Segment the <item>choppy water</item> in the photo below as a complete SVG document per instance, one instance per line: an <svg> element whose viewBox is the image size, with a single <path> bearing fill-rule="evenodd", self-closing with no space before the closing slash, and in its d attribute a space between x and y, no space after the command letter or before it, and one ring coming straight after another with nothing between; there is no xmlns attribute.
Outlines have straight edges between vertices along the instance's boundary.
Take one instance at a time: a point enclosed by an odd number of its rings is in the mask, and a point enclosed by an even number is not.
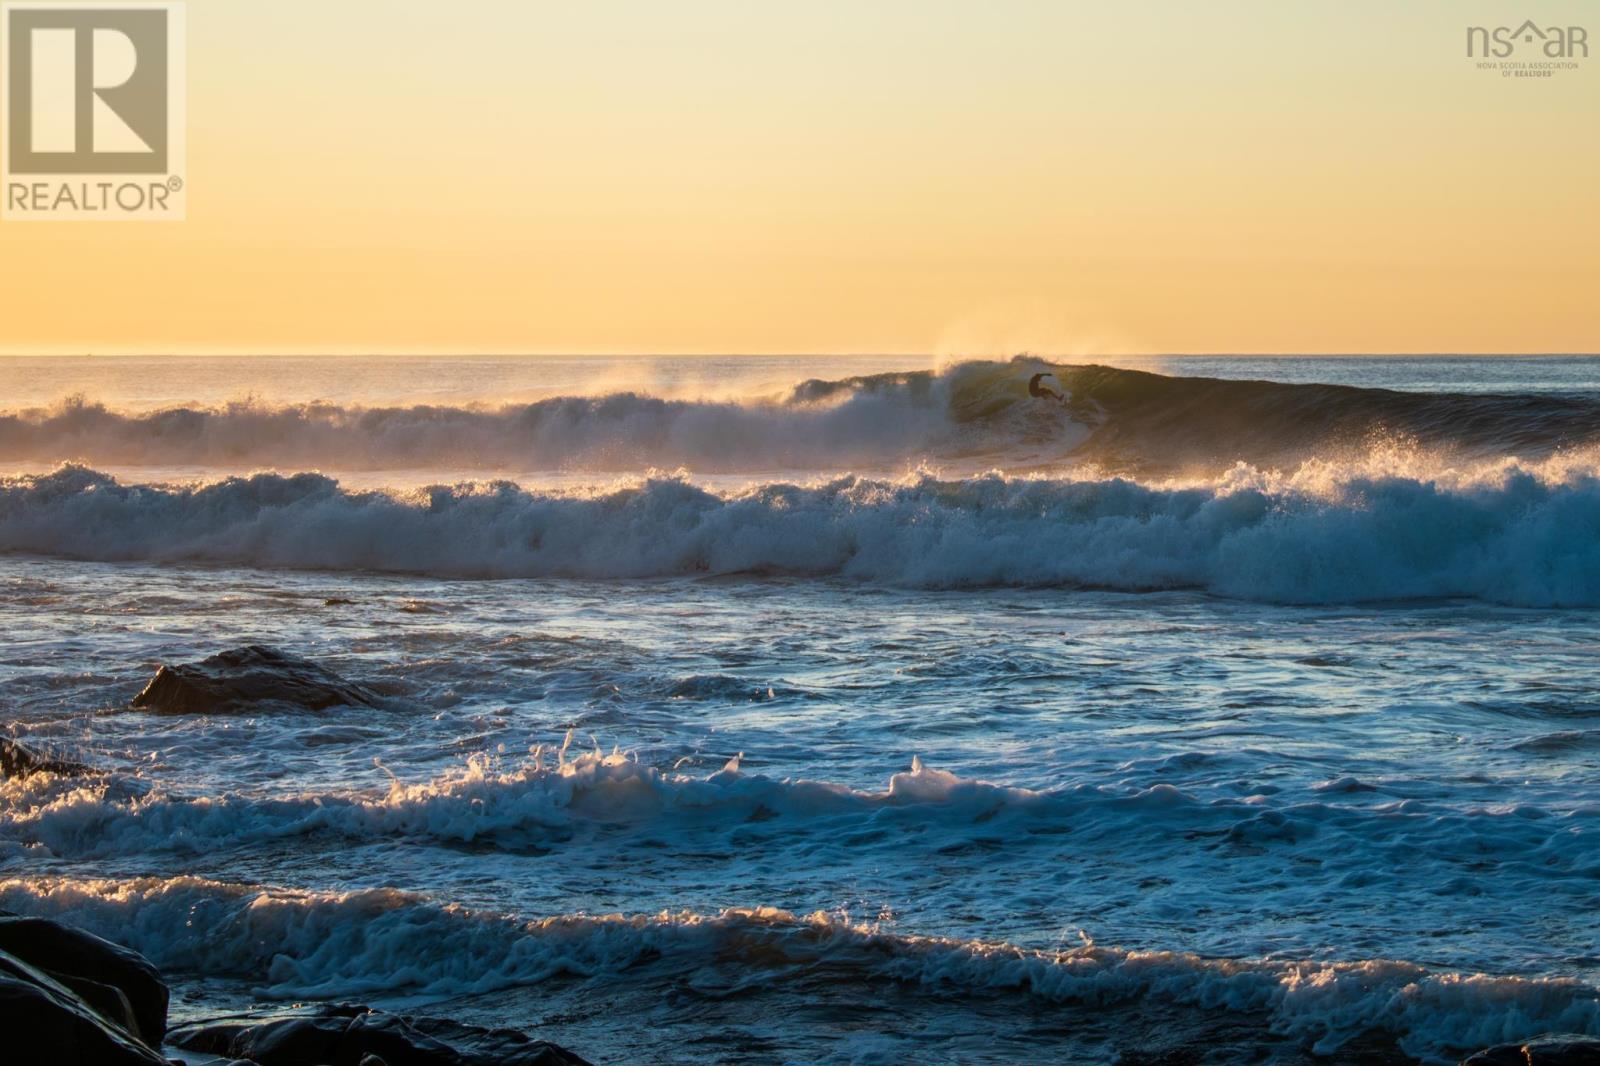
<svg viewBox="0 0 1600 1066"><path fill-rule="evenodd" d="M136 947L175 974L189 1016L318 998L430 1005L464 1019L532 1027L597 1061L1024 1061L1045 1055L1128 1062L1186 1048L1200 1061L1448 1061L1482 1045L1550 1030L1600 1033L1600 673L1600 483L1594 454L1600 360L1176 360L1152 366L1168 378L1057 368L1066 406L1026 396L1032 361L909 374L911 360L868 361L552 361L320 363L291 376L273 361L117 364L0 362L19 399L1 416L0 623L6 733L105 769L87 780L38 776L0 786L0 908L61 916ZM383 693L381 708L164 718L126 709L156 666L257 642L311 658ZM1275 378L1307 388L1171 380L1176 374Z"/></svg>

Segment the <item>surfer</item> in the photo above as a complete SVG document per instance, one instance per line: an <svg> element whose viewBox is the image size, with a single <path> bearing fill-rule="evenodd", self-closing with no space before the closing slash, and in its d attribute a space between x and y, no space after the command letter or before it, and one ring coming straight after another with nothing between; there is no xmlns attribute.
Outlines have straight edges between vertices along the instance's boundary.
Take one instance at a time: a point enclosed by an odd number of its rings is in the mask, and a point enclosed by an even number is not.
<svg viewBox="0 0 1600 1066"><path fill-rule="evenodd" d="M1054 378L1053 374L1046 372L1041 372L1033 375L1029 381L1028 386L1029 396L1036 398L1050 397L1060 403L1065 403L1065 397L1058 392L1041 382L1046 378Z"/></svg>

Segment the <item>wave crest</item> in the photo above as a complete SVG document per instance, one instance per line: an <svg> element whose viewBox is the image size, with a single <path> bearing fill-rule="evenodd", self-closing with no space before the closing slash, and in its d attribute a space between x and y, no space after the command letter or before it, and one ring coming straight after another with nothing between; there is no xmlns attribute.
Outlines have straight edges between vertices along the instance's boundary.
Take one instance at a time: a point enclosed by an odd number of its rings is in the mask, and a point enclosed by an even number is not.
<svg viewBox="0 0 1600 1066"><path fill-rule="evenodd" d="M995 474L951 482L926 474L894 481L847 477L810 485L772 483L744 491L716 492L679 478L659 478L593 494L534 491L506 482L466 483L407 492L350 491L322 474L259 475L191 486L130 485L81 466L0 481L0 549L98 561L191 562L281 568L417 572L449 577L631 579L749 573L826 577L919 588L1082 587L1132 591L1188 588L1271 603L1327 603L1457 597L1528 606L1600 605L1600 476L1593 462L1581 457L1532 465L1508 461L1462 470L1413 469L1400 459L1359 464L1309 463L1290 475L1239 466L1213 480L1146 484L1124 479L1009 478Z"/></svg>
<svg viewBox="0 0 1600 1066"><path fill-rule="evenodd" d="M1442 973L1403 961L1267 961L1214 959L1175 951L1132 951L1093 944L1055 951L949 938L911 935L821 912L803 916L768 907L726 910L717 914L563 915L534 920L475 912L386 888L339 893L284 890L182 877L123 881L38 878L0 882L0 905L26 914L61 918L130 946L165 968L237 976L262 983L261 993L274 998L353 997L408 989L434 995L466 995L543 982L557 975L639 976L653 967L722 986L731 967L743 988L777 987L803 973L825 969L832 980L892 981L927 990L1021 992L1047 1003L1086 1004L1101 1008L1153 998L1174 1005L1263 1015L1270 1029L1329 1055L1366 1032L1387 1032L1407 1054L1432 1061L1550 1030L1600 1035L1600 991L1577 981Z"/></svg>
<svg viewBox="0 0 1600 1066"><path fill-rule="evenodd" d="M1117 470L1215 472L1237 461L1281 465L1362 451L1374 440L1401 439L1453 457L1543 459L1558 450L1600 443L1600 401L1588 396L1423 394L1329 385L1175 377L1101 366L1064 366L1022 356L1009 362L966 362L937 370L806 381L785 392L728 399L675 399L630 392L560 396L522 404L364 406L317 402L277 406L253 401L128 413L80 396L49 407L0 412L0 459L43 463L72 459L99 465L263 469L631 472L680 466L702 473L886 471L921 462L979 462L1018 471L1086 461ZM1049 372L1065 403L1030 396L1029 378Z"/></svg>
<svg viewBox="0 0 1600 1066"><path fill-rule="evenodd" d="M524 404L451 406L369 407L320 402L276 406L247 399L213 407L174 407L151 412L122 412L79 395L46 408L0 413L0 459L53 462L68 458L107 465L350 470L627 471L683 466L704 473L780 470L887 469L920 459L978 454L998 456L1026 442L1051 445L1048 453L1059 457L1086 434L1061 408L1017 402L1028 398L1015 373L998 374L993 364L964 364L940 373L918 372L833 383L807 382L783 394L712 400L664 398L632 392L554 397Z"/></svg>
<svg viewBox="0 0 1600 1066"><path fill-rule="evenodd" d="M219 848L327 832L364 840L399 837L454 843L494 841L507 846L560 841L585 822L613 825L702 812L737 826L757 810L803 818L876 811L885 807L925 804L953 807L969 816L1005 805L1026 806L1042 794L960 778L915 762L911 771L895 774L884 792L860 792L832 782L782 780L740 772L737 759L705 778L658 770L621 753L585 752L569 758L563 745L548 763L542 747L523 765L504 769L492 758L477 754L459 769L431 781L409 784L394 778L386 794L337 793L265 798L237 795L185 798L159 788L141 792L119 777L87 784L40 777L0 786L0 830L20 847L43 846L59 857L84 858L166 851L209 853Z"/></svg>

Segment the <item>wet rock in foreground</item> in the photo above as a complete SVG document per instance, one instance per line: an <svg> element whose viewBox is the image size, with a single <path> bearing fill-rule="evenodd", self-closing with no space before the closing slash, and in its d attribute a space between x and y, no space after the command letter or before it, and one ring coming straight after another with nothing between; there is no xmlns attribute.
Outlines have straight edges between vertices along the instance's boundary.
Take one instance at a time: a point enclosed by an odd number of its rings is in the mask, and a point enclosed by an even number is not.
<svg viewBox="0 0 1600 1066"><path fill-rule="evenodd" d="M47 973L50 977L74 990L94 1006L97 998L115 1003L120 1000L125 1010L109 1016L149 1045L159 1046L165 1034L169 992L158 970L140 955L80 929L45 919L7 916L0 918L0 951Z"/></svg>
<svg viewBox="0 0 1600 1066"><path fill-rule="evenodd" d="M168 991L154 967L137 954L71 927L45 920L0 916L0 1032L5 1033L1 1057L11 1066L165 1066L166 1060L155 1051L165 1030Z"/></svg>
<svg viewBox="0 0 1600 1066"><path fill-rule="evenodd" d="M7 1066L171 1066L158 1049L164 1046L265 1066L589 1066L582 1059L560 1047L513 1030L480 1028L443 1019L391 1015L361 1007L325 1007L268 1020L243 1017L190 1025L166 1032L169 990L154 966L138 954L68 925L44 919L19 917L0 912L0 1061Z"/></svg>
<svg viewBox="0 0 1600 1066"><path fill-rule="evenodd" d="M339 706L380 706L379 695L313 662L264 646L248 646L223 652L194 664L162 665L155 676L133 700L132 707L164 714L219 714L252 712L270 705L317 711Z"/></svg>
<svg viewBox="0 0 1600 1066"><path fill-rule="evenodd" d="M261 1066L534 1066L587 1066L584 1060L560 1047L511 1030L482 1028L440 1019L394 1015L356 1007L326 1007L309 1014L263 1022L247 1019L213 1022L180 1028L169 1035L169 1043L176 1048L253 1062Z"/></svg>

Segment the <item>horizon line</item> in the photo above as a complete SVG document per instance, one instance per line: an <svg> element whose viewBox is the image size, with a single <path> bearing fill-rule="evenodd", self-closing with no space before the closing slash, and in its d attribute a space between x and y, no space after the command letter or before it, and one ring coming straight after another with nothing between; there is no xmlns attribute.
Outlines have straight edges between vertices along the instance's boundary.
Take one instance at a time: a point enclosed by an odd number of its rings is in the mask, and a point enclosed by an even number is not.
<svg viewBox="0 0 1600 1066"><path fill-rule="evenodd" d="M802 358L996 360L1024 358L1065 361L1094 361L1108 359L1212 358L1571 358L1600 357L1600 349L1556 351L1453 351L1448 350L1307 352L1303 351L1200 351L1069 353L1024 350L1010 353L943 353L927 351L648 351L542 351L453 349L447 350L363 350L357 349L291 350L287 349L195 351L132 350L128 351L25 351L0 349L0 359L138 358L205 359L216 358L443 358L691 359L702 358L798 359Z"/></svg>

